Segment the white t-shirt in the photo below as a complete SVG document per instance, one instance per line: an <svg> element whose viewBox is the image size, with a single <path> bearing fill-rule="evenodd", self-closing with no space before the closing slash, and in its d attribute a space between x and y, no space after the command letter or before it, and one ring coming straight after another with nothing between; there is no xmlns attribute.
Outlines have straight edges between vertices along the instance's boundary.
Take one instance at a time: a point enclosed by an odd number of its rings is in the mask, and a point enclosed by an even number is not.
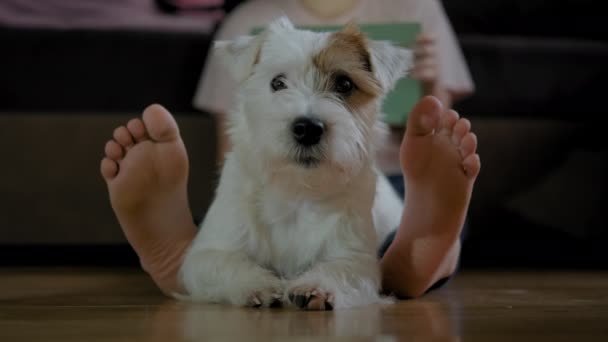
<svg viewBox="0 0 608 342"><path fill-rule="evenodd" d="M330 19L317 16L302 4L300 0L251 0L237 7L223 22L215 38L219 40L231 39L243 35L249 35L253 28L262 27L281 15L285 15L296 25L342 25L353 19L358 23L378 23L408 21L420 22L423 32L435 34L437 39L439 70L439 83L457 99L471 93L474 87L467 67L441 3L437 0L359 0L353 8L344 14ZM194 100L194 107L214 113L227 113L231 108L236 91L236 83L216 56L210 53L207 60ZM387 173L400 173L399 155L400 137L392 136L388 140L387 146L380 151L377 157L380 169Z"/></svg>

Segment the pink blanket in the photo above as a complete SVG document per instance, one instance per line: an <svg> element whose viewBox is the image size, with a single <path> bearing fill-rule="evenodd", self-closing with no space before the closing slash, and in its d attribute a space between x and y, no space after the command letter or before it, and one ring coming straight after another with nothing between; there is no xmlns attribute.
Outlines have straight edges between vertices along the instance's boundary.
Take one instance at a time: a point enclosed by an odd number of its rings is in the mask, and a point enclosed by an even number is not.
<svg viewBox="0 0 608 342"><path fill-rule="evenodd" d="M219 11L198 11L194 13L165 14L159 10L153 0L0 0L0 25L8 26L46 28L73 29L89 28L94 29L131 29L154 30L177 30L182 31L209 32L213 29L214 25L224 14ZM181 0L186 5L190 5L194 2L205 5L221 5L223 1L219 0Z"/></svg>

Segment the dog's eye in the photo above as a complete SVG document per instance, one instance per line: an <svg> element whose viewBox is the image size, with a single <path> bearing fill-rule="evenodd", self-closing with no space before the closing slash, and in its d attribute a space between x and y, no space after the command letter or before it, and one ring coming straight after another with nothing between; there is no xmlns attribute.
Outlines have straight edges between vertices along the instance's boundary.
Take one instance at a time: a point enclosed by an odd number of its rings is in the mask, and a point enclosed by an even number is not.
<svg viewBox="0 0 608 342"><path fill-rule="evenodd" d="M335 78L334 85L334 90L338 93L343 95L347 95L351 93L355 88L354 84L350 78L344 75L340 75Z"/></svg>
<svg viewBox="0 0 608 342"><path fill-rule="evenodd" d="M288 88L284 81L285 80L285 76L282 74L281 74L274 77L271 82L271 88L273 91L274 92Z"/></svg>

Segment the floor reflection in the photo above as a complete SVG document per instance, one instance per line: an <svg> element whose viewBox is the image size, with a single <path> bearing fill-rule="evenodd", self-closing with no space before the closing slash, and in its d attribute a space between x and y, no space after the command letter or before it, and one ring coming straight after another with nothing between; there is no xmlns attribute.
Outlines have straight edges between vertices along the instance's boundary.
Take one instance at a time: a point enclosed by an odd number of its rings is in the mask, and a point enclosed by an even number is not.
<svg viewBox="0 0 608 342"><path fill-rule="evenodd" d="M371 340L394 341L409 341L421 338L437 337L445 341L459 341L459 326L456 303L444 301L440 302L429 299L407 301L398 306L391 305L373 306L327 312L311 312L286 309L248 309L236 308L220 305L209 305L167 301L154 312L150 324L150 339L156 341L195 340L217 338L235 338L251 340L268 340L268 337L276 336L320 336L340 338L353 337L366 337Z"/></svg>

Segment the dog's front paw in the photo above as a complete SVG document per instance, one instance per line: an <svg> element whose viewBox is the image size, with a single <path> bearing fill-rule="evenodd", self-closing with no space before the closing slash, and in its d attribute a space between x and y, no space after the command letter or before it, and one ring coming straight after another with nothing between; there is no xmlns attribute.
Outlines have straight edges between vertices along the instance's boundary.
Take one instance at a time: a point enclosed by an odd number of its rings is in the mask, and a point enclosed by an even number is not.
<svg viewBox="0 0 608 342"><path fill-rule="evenodd" d="M270 287L265 289L253 291L247 298L245 306L256 308L267 307L274 308L278 308L282 307L282 298L283 296L281 288Z"/></svg>
<svg viewBox="0 0 608 342"><path fill-rule="evenodd" d="M333 310L333 305L334 299L332 294L315 286L298 286L290 289L288 292L288 297L291 303L300 309L309 310L318 310L322 311L327 310Z"/></svg>

